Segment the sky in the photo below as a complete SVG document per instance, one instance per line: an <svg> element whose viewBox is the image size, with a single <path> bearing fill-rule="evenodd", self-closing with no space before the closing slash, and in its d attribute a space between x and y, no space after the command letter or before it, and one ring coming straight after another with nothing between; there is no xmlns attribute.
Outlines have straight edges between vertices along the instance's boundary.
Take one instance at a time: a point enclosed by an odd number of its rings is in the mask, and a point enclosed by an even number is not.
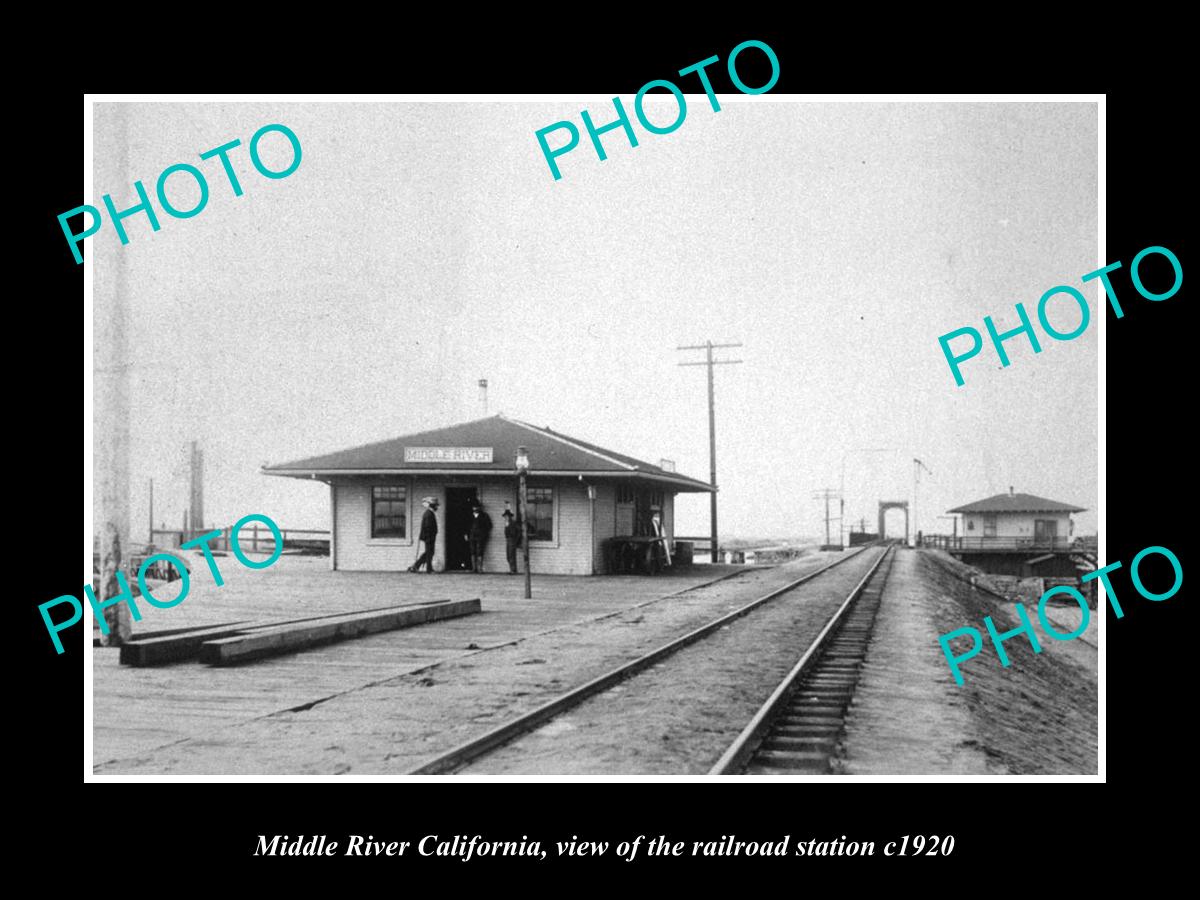
<svg viewBox="0 0 1200 900"><path fill-rule="evenodd" d="M914 528L947 533L946 509L1010 489L1083 506L1075 533L1096 531L1099 283L1079 279L1108 261L1097 256L1097 119L1095 103L796 103L768 95L726 98L714 113L703 96L688 95L687 117L671 135L650 135L635 122L636 149L619 129L602 136L609 159L599 161L579 120L584 107L598 124L613 119L611 99L468 103L97 103L94 112L94 206L108 192L119 210L136 204L135 178L152 194L160 171L177 162L193 163L208 177L209 204L191 219L160 218L159 232L139 213L124 220L130 242L122 247L109 222L86 243L99 291L118 291L128 308L131 536L144 540L153 478L155 522L178 528L186 505L188 443L204 448L206 522L221 526L256 511L290 528L328 528L330 498L324 484L263 476L260 467L480 417L478 378L490 381L488 413L502 413L650 461L673 459L681 473L708 479L706 370L677 364L702 357L675 347L707 341L743 344L718 356L744 362L716 369L717 464L723 537L821 536L825 526L821 489L845 487L847 521L874 523L879 500L914 500L914 457L923 461ZM1039 331L1041 354L1022 336L1005 343L1012 364L1004 369L990 346L963 366L965 386L956 387L937 337L992 315L1002 331L1017 325L1017 301L1034 317L1041 294L1058 284L1079 288L1092 305L1092 322L1080 338L1059 342ZM302 164L287 178L268 180L253 169L246 148L256 130L273 122L289 126L302 144ZM557 160L564 176L554 181L534 134L560 119L577 123L582 144ZM708 533L705 495L679 497L676 534ZM237 137L243 144L229 154L245 193L235 198L217 162L197 155ZM282 170L292 155L277 132L260 144L264 163ZM169 180L167 194L181 209L195 205L197 190L184 173ZM1058 298L1048 307L1051 323L1068 332L1080 321L1073 303ZM646 102L651 121L669 123L676 109L670 97Z"/></svg>

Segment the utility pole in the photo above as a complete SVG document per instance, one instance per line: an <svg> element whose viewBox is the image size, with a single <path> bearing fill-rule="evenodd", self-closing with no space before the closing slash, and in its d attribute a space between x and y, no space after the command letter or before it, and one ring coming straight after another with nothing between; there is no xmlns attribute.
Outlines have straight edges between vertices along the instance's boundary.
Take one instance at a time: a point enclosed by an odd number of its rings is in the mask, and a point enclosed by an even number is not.
<svg viewBox="0 0 1200 900"><path fill-rule="evenodd" d="M197 440L190 443L190 513L191 527L197 531L202 530L204 523L203 500L203 451L199 449Z"/></svg>
<svg viewBox="0 0 1200 900"><path fill-rule="evenodd" d="M825 503L825 543L822 547L821 550L838 549L843 549L840 540L838 545L832 545L830 537L830 514L829 501L833 498L840 498L840 494L836 489L830 488L823 488L812 495L814 499L824 499Z"/></svg>
<svg viewBox="0 0 1200 900"><path fill-rule="evenodd" d="M919 542L916 536L919 532L919 524L917 516L917 508L918 490L920 471L923 469L928 474L932 476L932 471L919 459L913 458L914 468L913 514L914 545Z"/></svg>
<svg viewBox="0 0 1200 900"><path fill-rule="evenodd" d="M132 401L130 336L132 319L130 304L129 254L115 253L104 254L106 265L94 265L93 398L94 519L100 575L97 596L102 600L123 594L117 575L126 576L122 544L130 536L130 420ZM119 152L108 158L98 155L94 176L98 185L114 182L128 185L132 179L127 149L133 142L128 130L130 111L129 104L115 104L112 113L96 121L96 144L120 148ZM131 636L132 621L127 603L118 602L103 609L102 645L119 646ZM87 249L94 252L96 244Z"/></svg>
<svg viewBox="0 0 1200 900"><path fill-rule="evenodd" d="M742 347L741 343L716 344L707 340L703 345L679 345L676 350L706 350L706 360L702 362L680 362L679 366L708 366L708 399L710 450L710 483L714 489L710 496L711 528L711 556L713 564L717 562L719 545L718 540L717 496L715 420L714 365L741 364L743 360L714 360L713 349Z"/></svg>

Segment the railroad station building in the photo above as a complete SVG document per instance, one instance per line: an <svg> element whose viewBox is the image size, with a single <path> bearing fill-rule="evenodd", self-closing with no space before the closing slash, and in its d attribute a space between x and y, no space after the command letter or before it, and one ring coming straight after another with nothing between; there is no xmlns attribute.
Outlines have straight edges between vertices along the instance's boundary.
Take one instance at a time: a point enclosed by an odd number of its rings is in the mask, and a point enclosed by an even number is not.
<svg viewBox="0 0 1200 900"><path fill-rule="evenodd" d="M434 497L440 502L434 568L443 572L469 569L470 553L466 537L475 502L480 502L494 524L484 559L485 572L507 572L502 514L507 500L515 514L520 505L515 459L519 447L526 447L530 465L527 478L530 566L532 573L585 575L606 573L611 566L604 549L610 538L653 535L653 516L659 516L659 532L670 545L674 534L674 498L677 493L713 491L710 484L676 473L667 461L658 466L502 415L495 416L288 463L264 466L263 474L319 481L329 485L331 509L330 568L351 571L405 571L418 556L422 497Z"/></svg>
<svg viewBox="0 0 1200 900"><path fill-rule="evenodd" d="M954 508L947 512L962 515L962 526L958 537L948 549L956 557L987 572L1025 577L1036 576L1073 576L1086 550L1078 545L1073 536L1074 525L1070 516L1085 509L1066 503L1023 493L1017 493L1010 487L1008 494L1000 494Z"/></svg>

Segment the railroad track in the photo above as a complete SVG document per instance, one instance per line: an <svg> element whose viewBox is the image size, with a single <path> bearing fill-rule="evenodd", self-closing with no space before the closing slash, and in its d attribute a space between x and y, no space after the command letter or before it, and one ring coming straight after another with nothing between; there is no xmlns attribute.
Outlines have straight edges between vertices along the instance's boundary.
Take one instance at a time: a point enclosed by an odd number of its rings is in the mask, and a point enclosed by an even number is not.
<svg viewBox="0 0 1200 900"><path fill-rule="evenodd" d="M861 580L775 691L712 769L709 775L829 774L868 648L880 600L895 553L894 544L882 555Z"/></svg>
<svg viewBox="0 0 1200 900"><path fill-rule="evenodd" d="M455 771L543 725L555 717L667 658L678 651L714 633L765 604L788 593L852 559L868 548L862 547L847 553L836 560L734 610L702 626L600 676L472 740L459 745L405 773L412 775L448 774Z"/></svg>

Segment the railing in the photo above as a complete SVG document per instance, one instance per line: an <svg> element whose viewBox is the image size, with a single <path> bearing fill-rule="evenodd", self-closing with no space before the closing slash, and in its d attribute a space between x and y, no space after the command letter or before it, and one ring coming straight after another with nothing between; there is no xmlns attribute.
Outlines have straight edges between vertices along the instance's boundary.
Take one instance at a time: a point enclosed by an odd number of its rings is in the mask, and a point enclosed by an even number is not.
<svg viewBox="0 0 1200 900"><path fill-rule="evenodd" d="M214 528L192 529L185 531L181 529L155 529L152 533L153 543L159 547L179 547L183 544L213 530L218 530L222 533L209 544L213 549L231 550L231 525L218 529ZM330 541L330 530L284 529L280 528L284 549L308 549L329 551ZM252 523L239 530L238 541L241 550L268 552L274 551L275 540L270 529L257 523Z"/></svg>
<svg viewBox="0 0 1200 900"><path fill-rule="evenodd" d="M922 536L921 546L950 550L991 551L1003 552L1008 551L1020 552L1035 551L1062 552L1076 550L1095 549L1096 543L1094 539L1076 539L1061 537L1047 538L995 537L966 537L934 534Z"/></svg>
<svg viewBox="0 0 1200 900"><path fill-rule="evenodd" d="M155 529L151 532L152 544L141 542L123 543L124 559L122 569L132 577L136 574L143 560L152 553L179 548L185 543L214 530L222 532L207 545L215 550L232 551L231 525L219 529L209 528L196 530L170 529ZM328 555L330 548L330 532L326 530L280 529L284 549L310 550ZM270 553L275 550L275 541L270 529L253 522L239 531L238 544L243 551ZM174 577L174 569L166 562L156 562L149 575L166 579ZM98 540L93 541L94 571L99 573L101 565Z"/></svg>

